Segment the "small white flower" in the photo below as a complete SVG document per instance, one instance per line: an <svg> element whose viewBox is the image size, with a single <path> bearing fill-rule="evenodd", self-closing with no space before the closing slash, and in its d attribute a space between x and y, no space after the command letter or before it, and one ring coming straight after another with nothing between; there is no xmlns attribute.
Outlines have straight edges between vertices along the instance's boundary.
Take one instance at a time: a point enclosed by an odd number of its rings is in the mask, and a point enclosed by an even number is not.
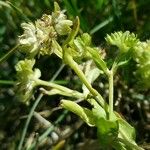
<svg viewBox="0 0 150 150"><path fill-rule="evenodd" d="M24 28L24 33L19 38L19 42L21 46L21 51L25 53L30 57L32 58L36 55L39 54L43 55L48 54L49 56L52 52L51 49L52 44L52 40L57 38L57 34L53 26L52 27L51 16L49 15L43 15L43 17L35 22L35 26L33 23L23 23L22 26L23 30Z"/></svg>
<svg viewBox="0 0 150 150"><path fill-rule="evenodd" d="M59 35L66 35L70 33L71 29L70 27L74 24L73 23L72 21L67 19L67 17L64 13L64 11L54 11L56 12L52 13L53 23L54 21L54 27L56 31Z"/></svg>
<svg viewBox="0 0 150 150"><path fill-rule="evenodd" d="M19 37L20 38L19 42L21 42L19 43L23 45L26 44L28 45L33 44L37 42L36 33L36 27L32 24L34 23L22 23L21 25L24 30L24 34Z"/></svg>

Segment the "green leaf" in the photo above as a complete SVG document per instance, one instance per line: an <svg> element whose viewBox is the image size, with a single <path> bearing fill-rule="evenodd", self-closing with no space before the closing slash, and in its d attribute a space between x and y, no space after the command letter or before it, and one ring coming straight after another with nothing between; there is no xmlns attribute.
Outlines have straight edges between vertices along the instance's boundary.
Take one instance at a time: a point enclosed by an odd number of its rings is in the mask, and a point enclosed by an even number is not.
<svg viewBox="0 0 150 150"><path fill-rule="evenodd" d="M76 103L72 101L68 100L63 100L65 99L61 100L60 104L61 106L62 107L74 113L79 116L79 117L83 119L83 121L85 121L89 126L93 126L95 125L95 121L92 111L86 108L82 107Z"/></svg>
<svg viewBox="0 0 150 150"><path fill-rule="evenodd" d="M114 141L116 141L118 136L119 130L119 126L118 121L113 121L107 120L103 118L99 118L96 123L98 135L99 141L100 139L100 144L105 148L110 148L110 150L113 145Z"/></svg>
<svg viewBox="0 0 150 150"><path fill-rule="evenodd" d="M88 102L93 106L92 111L95 118L96 119L102 118L106 119L107 117L107 115L104 109L105 108L103 108L97 103L95 99L87 99Z"/></svg>
<svg viewBox="0 0 150 150"><path fill-rule="evenodd" d="M91 84L97 79L100 74L100 70L96 67L92 60L88 60L90 61L87 61L83 64L82 64L84 72L85 75L89 83ZM82 87L84 95L86 96L90 93L86 86L83 84Z"/></svg>
<svg viewBox="0 0 150 150"><path fill-rule="evenodd" d="M101 56L99 51L97 50L99 49L93 48L88 47L88 52L91 54L94 61L97 66L100 70L102 69L106 75L107 74L109 73L109 71L106 64L103 60Z"/></svg>
<svg viewBox="0 0 150 150"><path fill-rule="evenodd" d="M135 129L128 123L124 120L120 118L118 118L119 126L119 136L120 138L124 138L133 144L135 144L136 146L135 139L136 135L135 134Z"/></svg>
<svg viewBox="0 0 150 150"><path fill-rule="evenodd" d="M54 2L54 12L56 12L61 11L59 6L57 2Z"/></svg>
<svg viewBox="0 0 150 150"><path fill-rule="evenodd" d="M68 37L65 42L64 42L62 47L64 47L62 48L66 47L67 44L72 43L74 39L78 33L80 25L80 21L78 17L76 17L73 23L73 27Z"/></svg>

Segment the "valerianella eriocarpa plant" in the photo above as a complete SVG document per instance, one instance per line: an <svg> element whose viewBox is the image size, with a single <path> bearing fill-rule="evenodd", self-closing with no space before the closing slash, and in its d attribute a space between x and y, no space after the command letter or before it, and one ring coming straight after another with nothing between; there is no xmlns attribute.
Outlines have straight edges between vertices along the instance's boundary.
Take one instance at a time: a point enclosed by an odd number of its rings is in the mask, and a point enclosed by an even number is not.
<svg viewBox="0 0 150 150"><path fill-rule="evenodd" d="M43 93L49 95L59 94L65 97L60 103L60 106L73 112L85 121L88 125L97 127L97 133L101 146L105 149L109 149L113 148L117 150L142 150L142 148L137 145L135 141L135 129L125 121L113 108L113 78L119 66L127 62L123 60L127 54L131 52L132 56L139 65L139 70L146 66L150 59L145 60L147 62L142 62L143 58L147 52L144 50L149 48L149 42L144 43L139 41L139 39L132 33L128 32L116 32L106 37L106 42L111 45L115 45L119 48L120 52L113 63L111 67L108 68L107 64L104 60L99 49L93 46L91 36L87 33L83 33L79 34L79 30L80 24L78 16L73 22L67 18L63 11L61 11L57 3L54 3L54 12L50 15L43 15L42 18L32 23L23 23L22 26L25 32L19 37L20 51L26 53L27 59L19 61L16 66L17 76L18 98L25 103L29 103L31 98L34 94L34 90L40 88ZM41 74L39 69L33 69L36 59L35 55L51 55L52 53L56 54L59 58L75 72L83 84L82 87L82 93L52 82L44 81L40 79ZM91 86L98 77L99 77L101 73L107 76L109 87L109 105L100 93ZM85 100L92 106L92 110L81 106L74 101L80 99ZM145 73L144 77L149 79L149 73Z"/></svg>

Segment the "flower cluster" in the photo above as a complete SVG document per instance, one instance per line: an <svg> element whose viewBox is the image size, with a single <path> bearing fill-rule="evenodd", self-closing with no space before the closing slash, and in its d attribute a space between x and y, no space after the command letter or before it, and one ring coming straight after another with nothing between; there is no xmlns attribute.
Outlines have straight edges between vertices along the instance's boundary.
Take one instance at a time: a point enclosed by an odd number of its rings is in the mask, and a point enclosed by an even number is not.
<svg viewBox="0 0 150 150"><path fill-rule="evenodd" d="M50 55L53 53L55 53L56 48L59 45L57 41L58 37L61 36L66 35L70 33L72 24L73 24L71 20L68 20L65 14L64 15L64 11L61 11L57 3L54 3L54 8L55 6L54 13L53 11L52 15L48 15L44 14L41 19L38 19L34 24L32 23L22 23L22 25L21 25L24 30L24 34L19 37L19 43L21 47L21 51L25 53L31 58L32 58L36 55ZM56 53L60 58L60 54L57 54L57 51Z"/></svg>
<svg viewBox="0 0 150 150"><path fill-rule="evenodd" d="M136 63L137 63L137 67L136 74L139 79L140 83L140 84L144 85L142 87L150 88L150 81L149 83L150 77L150 69L149 71L150 65L150 41L142 42L137 38L135 34L131 33L128 31L124 32L124 33L120 31L121 32L117 32L110 34L112 35L107 35L105 39L110 45L114 45L118 47L120 49L121 53L127 53L129 50L130 48L132 51L132 56Z"/></svg>
<svg viewBox="0 0 150 150"><path fill-rule="evenodd" d="M23 101L27 103L28 103L28 101L32 96L34 88L36 85L36 79L40 78L41 74L40 70L36 68L36 70L35 68L33 72L33 67L35 63L35 60L33 59L31 60L27 59L26 59L24 60L19 61L15 67L15 68L17 72L17 94L16 94L19 100Z"/></svg>
<svg viewBox="0 0 150 150"><path fill-rule="evenodd" d="M150 40L149 40L145 42L140 42L138 46L135 49L134 56L136 63L137 61L137 66L138 68L136 72L136 74L143 80L141 80L143 85L148 88L150 88L150 81L149 83L150 79Z"/></svg>
<svg viewBox="0 0 150 150"><path fill-rule="evenodd" d="M126 52L130 49L136 46L136 45L139 41L134 33L130 33L129 31L124 32L121 31L113 33L111 35L107 35L105 39L106 39L107 42L111 45L117 46L120 50L120 52L124 53L125 52Z"/></svg>

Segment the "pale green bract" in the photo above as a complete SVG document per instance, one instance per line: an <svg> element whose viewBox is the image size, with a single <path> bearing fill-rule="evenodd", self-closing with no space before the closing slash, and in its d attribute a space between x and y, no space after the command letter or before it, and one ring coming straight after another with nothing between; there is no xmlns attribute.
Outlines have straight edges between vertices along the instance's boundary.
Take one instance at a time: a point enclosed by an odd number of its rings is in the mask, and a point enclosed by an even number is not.
<svg viewBox="0 0 150 150"><path fill-rule="evenodd" d="M81 64L82 68L83 71L89 83L91 84L99 77L100 73L102 73L96 66L92 60L89 60ZM91 94L90 93L86 86L83 84L82 87L83 93L85 96L86 97L89 95L87 94Z"/></svg>
<svg viewBox="0 0 150 150"><path fill-rule="evenodd" d="M16 83L17 91L17 98L21 101L26 102L24 103L28 103L28 100L32 97L34 88L36 85L36 79L40 78L41 74L40 70L36 68L36 70L35 68L33 72L33 67L35 63L35 60L33 59L31 60L27 59L19 61L16 65L15 68L17 72L17 85Z"/></svg>
<svg viewBox="0 0 150 150"><path fill-rule="evenodd" d="M87 33L83 33L82 35L78 36L74 39L72 43L70 43L70 49L69 54L74 58L77 60L80 60L84 58L90 58L91 56L89 52L87 50L88 47L91 47L91 38L89 34Z"/></svg>
<svg viewBox="0 0 150 150"><path fill-rule="evenodd" d="M76 103L70 100L66 100L62 99L60 103L60 106L74 113L84 120L89 126L95 126L95 119L93 114L92 111L84 107L82 107Z"/></svg>

